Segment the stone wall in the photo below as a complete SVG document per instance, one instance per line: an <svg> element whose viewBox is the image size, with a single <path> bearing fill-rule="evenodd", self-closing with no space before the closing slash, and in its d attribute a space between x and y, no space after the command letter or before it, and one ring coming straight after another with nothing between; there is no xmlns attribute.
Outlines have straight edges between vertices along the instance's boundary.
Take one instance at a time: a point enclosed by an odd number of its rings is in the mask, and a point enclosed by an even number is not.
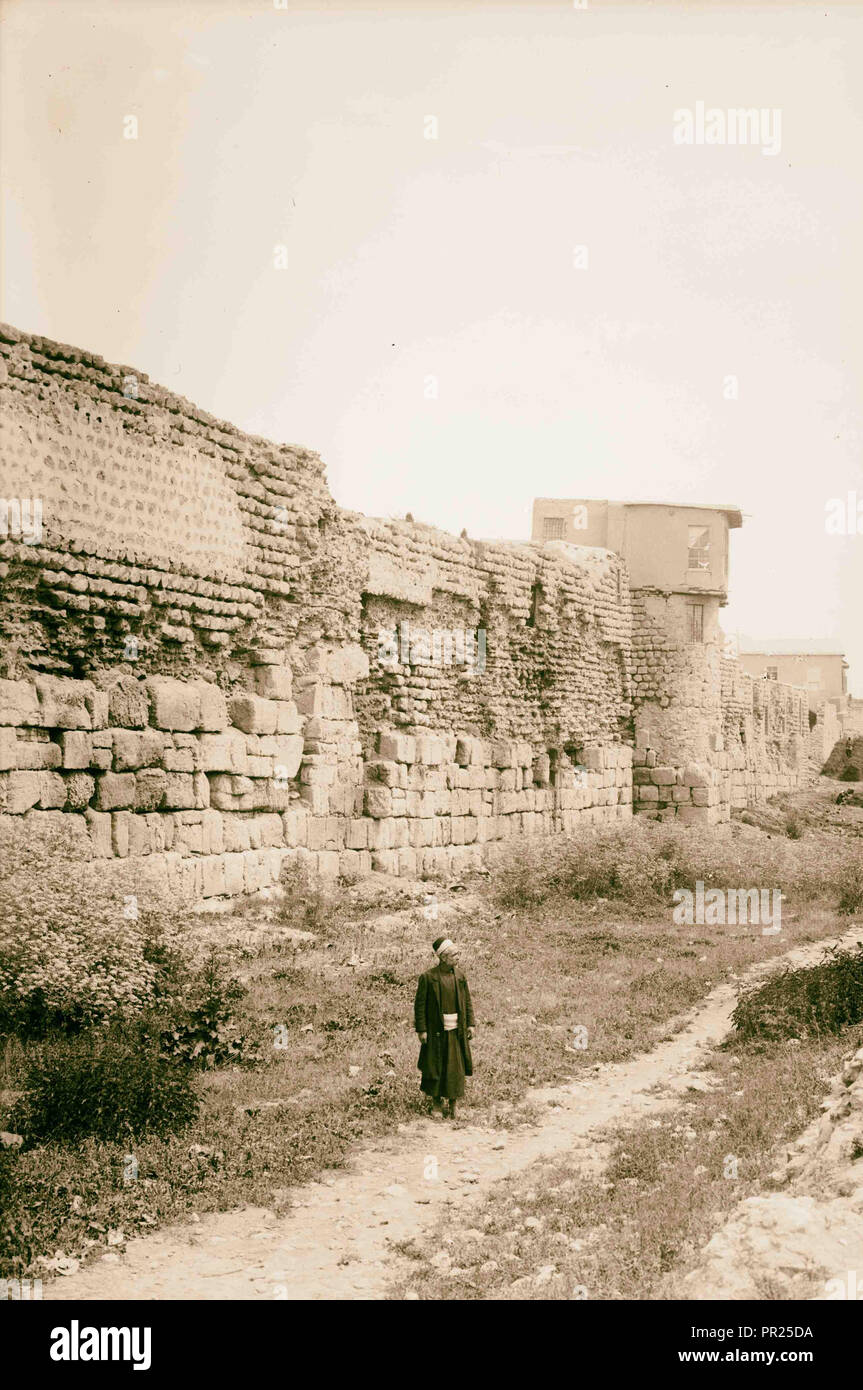
<svg viewBox="0 0 863 1390"><path fill-rule="evenodd" d="M815 722L810 719L810 726L808 749L810 758L816 767L820 770L829 757L843 732L849 732L849 721L841 717L833 700L823 700L816 703L811 709Z"/></svg>
<svg viewBox="0 0 863 1390"><path fill-rule="evenodd" d="M139 867L142 880L193 898L254 891L276 880L286 858L326 875L458 873L520 837L576 833L581 825L626 820L635 806L652 814L710 822L798 777L791 704L762 711L752 681L724 677L713 608L703 646L687 644L679 598L631 591L624 563L610 551L570 545L478 542L413 522L364 518L336 507L315 453L245 435L128 369L83 352L0 327L0 500L0 821L35 835L60 821L87 857ZM18 525L39 503L42 527Z"/></svg>
<svg viewBox="0 0 863 1390"><path fill-rule="evenodd" d="M140 861L141 876L190 897L253 891L273 881L288 856L323 874L458 872L512 837L572 832L578 824L630 816L629 584L621 560L603 551L472 542L415 523L368 520L335 507L316 454L244 435L147 381L143 373L5 328L0 331L0 396L3 408L0 498L40 500L41 535L9 531L0 541L0 816L31 834L74 821L84 852L102 861ZM482 663L430 659L412 637L483 633ZM406 650L386 651L386 633L411 632Z"/></svg>
<svg viewBox="0 0 863 1390"><path fill-rule="evenodd" d="M731 811L803 785L810 777L808 702L805 691L749 677L737 662L723 656L718 599L704 599L704 642L688 641L686 597L639 590L633 594L633 666L635 750L633 795L635 810L662 818L711 824L729 819Z"/></svg>

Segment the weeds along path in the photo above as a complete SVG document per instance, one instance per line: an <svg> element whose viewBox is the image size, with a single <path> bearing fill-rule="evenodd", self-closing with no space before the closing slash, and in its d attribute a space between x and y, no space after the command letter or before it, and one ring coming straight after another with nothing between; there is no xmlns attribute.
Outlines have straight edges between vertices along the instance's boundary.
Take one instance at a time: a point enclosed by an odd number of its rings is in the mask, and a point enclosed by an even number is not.
<svg viewBox="0 0 863 1390"><path fill-rule="evenodd" d="M496 1181L542 1157L581 1150L587 1170L596 1162L600 1130L609 1125L633 1124L674 1106L688 1089L705 1085L698 1073L710 1051L727 1033L740 985L729 982L716 987L699 1007L681 1020L681 1030L669 1041L624 1063L599 1065L576 1082L531 1091L525 1099L546 1112L541 1123L509 1130L460 1121L453 1125L428 1119L403 1125L388 1140L356 1151L347 1168L323 1174L320 1180L299 1189L289 1214L251 1207L213 1215L129 1242L124 1255L104 1259L72 1276L46 1282L44 1297L56 1300L164 1300L291 1299L346 1300L382 1298L401 1267L397 1244L420 1234L450 1205L454 1222L469 1225L472 1199L483 1197ZM859 926L840 937L812 943L749 969L746 982L761 978L783 964L803 965L818 962L826 946L863 939Z"/></svg>

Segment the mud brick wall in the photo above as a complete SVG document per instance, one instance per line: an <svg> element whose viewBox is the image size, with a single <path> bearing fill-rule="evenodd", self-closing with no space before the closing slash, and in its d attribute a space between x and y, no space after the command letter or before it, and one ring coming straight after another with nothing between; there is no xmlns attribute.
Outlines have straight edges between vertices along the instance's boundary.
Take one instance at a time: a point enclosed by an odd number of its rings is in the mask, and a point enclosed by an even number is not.
<svg viewBox="0 0 863 1390"><path fill-rule="evenodd" d="M363 525L371 546L363 602L360 640L370 660L370 677L358 690L358 717L366 737L378 722L441 728L467 728L479 735L528 739L546 746L612 742L630 731L629 647L631 624L628 578L622 560L606 551L562 545L558 547L471 541L414 523L364 520ZM406 632L484 634L484 667L472 674L456 659L449 665L413 659L410 647L400 643L397 662L381 660L381 634Z"/></svg>
<svg viewBox="0 0 863 1390"><path fill-rule="evenodd" d="M248 436L149 381L144 374L105 363L100 357L0 327L0 496L41 500L42 538L36 545L0 531L3 594L0 635L6 667L74 676L126 660L131 638L149 669L184 676L237 678L236 666L264 653L284 654L292 641L349 640L358 623L361 552L354 542L354 524L329 496L320 459L309 451Z"/></svg>

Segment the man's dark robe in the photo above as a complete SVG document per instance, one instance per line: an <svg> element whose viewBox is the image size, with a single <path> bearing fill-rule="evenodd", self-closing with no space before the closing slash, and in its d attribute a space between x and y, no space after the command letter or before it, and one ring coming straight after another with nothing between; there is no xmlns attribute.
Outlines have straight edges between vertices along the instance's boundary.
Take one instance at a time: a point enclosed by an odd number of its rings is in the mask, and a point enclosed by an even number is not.
<svg viewBox="0 0 863 1390"><path fill-rule="evenodd" d="M436 1098L443 1096L452 1099L460 1097L464 1090L464 1077L472 1075L473 1067L467 1028L474 1026L474 1013L469 989L465 977L457 966L453 972L457 1002L458 1024L454 1034L445 1032L441 1002L441 968L437 965L419 977L414 1007L415 1032L427 1034L427 1041L421 1045L417 1066L422 1073L421 1090Z"/></svg>

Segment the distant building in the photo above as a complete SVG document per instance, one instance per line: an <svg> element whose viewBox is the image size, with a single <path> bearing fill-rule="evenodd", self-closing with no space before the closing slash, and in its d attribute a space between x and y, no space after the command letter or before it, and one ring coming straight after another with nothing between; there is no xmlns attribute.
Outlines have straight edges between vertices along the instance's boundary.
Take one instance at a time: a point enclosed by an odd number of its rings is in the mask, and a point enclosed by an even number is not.
<svg viewBox="0 0 863 1390"><path fill-rule="evenodd" d="M811 748L816 761L822 762L828 757L837 739L861 730L861 701L855 701L847 693L847 661L834 640L773 640L757 642L741 639L739 660L743 670L751 676L804 689L807 693L812 731Z"/></svg>
<svg viewBox="0 0 863 1390"><path fill-rule="evenodd" d="M803 688L808 692L812 707L825 700L833 701L841 711L847 706L847 676L848 664L836 643L810 640L789 641L772 640L759 643L756 651L754 642L741 642L740 659L742 667L748 674Z"/></svg>

